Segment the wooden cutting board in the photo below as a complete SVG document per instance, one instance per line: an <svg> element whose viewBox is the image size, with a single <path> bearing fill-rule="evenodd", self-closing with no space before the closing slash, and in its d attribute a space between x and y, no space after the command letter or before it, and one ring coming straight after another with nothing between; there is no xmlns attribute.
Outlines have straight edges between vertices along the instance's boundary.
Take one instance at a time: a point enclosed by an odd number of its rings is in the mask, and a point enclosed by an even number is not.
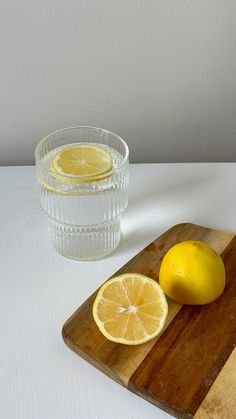
<svg viewBox="0 0 236 419"><path fill-rule="evenodd" d="M92 305L97 291L66 321L62 332L64 341L70 348L90 363L113 379L127 388L160 408L179 418L216 419L236 419L236 254L236 238L235 234L215 230L187 223L173 227L145 248L117 272L112 276L127 272L138 272L158 280L159 267L165 253L173 244L190 239L201 240L211 245L222 257L226 266L227 283L226 288L222 296L213 303L203 306L182 306L168 299L169 309L169 314L166 328L160 336L144 344L135 346L128 346L111 342L106 339L97 328L92 316Z"/></svg>

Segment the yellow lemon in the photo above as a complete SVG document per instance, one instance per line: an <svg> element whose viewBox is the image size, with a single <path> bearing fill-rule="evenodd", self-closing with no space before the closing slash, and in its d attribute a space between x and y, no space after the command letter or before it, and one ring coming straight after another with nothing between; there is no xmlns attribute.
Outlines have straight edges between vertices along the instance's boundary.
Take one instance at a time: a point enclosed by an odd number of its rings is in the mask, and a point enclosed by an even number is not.
<svg viewBox="0 0 236 419"><path fill-rule="evenodd" d="M130 345L135 345L143 343L157 336L164 327L168 311L168 305L164 293L158 283L154 280L146 276L136 273L127 273L108 280L99 290L93 305L93 317L102 334L109 340L120 343Z"/></svg>
<svg viewBox="0 0 236 419"><path fill-rule="evenodd" d="M90 177L97 176L101 176L105 173L109 172L112 168L112 159L111 154L101 147L95 144L89 144L77 143L79 144L69 145L58 151L54 157L51 163L51 170L55 171L54 177L55 177L62 181L72 182L71 178L63 178L63 175L72 176L79 176L80 178L77 182L84 182L88 181Z"/></svg>
<svg viewBox="0 0 236 419"><path fill-rule="evenodd" d="M210 246L203 242L191 240L182 242L173 246L166 254L161 264L159 275L159 282L166 295L179 303L186 304L200 305L212 302L216 299L223 293L225 286L225 271L224 264L221 258Z"/></svg>

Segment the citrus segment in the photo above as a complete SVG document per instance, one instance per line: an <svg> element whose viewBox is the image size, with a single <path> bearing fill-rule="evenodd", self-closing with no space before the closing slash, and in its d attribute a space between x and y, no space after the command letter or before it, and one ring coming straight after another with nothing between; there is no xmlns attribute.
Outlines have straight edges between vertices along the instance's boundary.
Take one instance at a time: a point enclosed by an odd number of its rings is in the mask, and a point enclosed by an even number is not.
<svg viewBox="0 0 236 419"><path fill-rule="evenodd" d="M152 279L143 275L136 273L128 273L113 278L107 281L99 290L93 305L93 317L98 327L105 337L112 341L130 345L134 345L143 343L157 336L164 327L168 311L168 305L164 293L158 283Z"/></svg>
<svg viewBox="0 0 236 419"><path fill-rule="evenodd" d="M98 308L100 319L101 321L105 321L107 318L111 319L115 317L117 317L117 304L111 301L105 299L101 299L98 303Z"/></svg>
<svg viewBox="0 0 236 419"><path fill-rule="evenodd" d="M110 320L106 321L106 332L108 333L114 338L118 336L122 336L126 326L128 318L128 316L127 314L123 316L119 316Z"/></svg>
<svg viewBox="0 0 236 419"><path fill-rule="evenodd" d="M143 326L146 332L149 334L155 333L155 331L159 326L160 322L158 318L153 316L151 323L150 320L150 316L142 312L138 312L137 315Z"/></svg>
<svg viewBox="0 0 236 419"><path fill-rule="evenodd" d="M107 285L103 292L103 298L105 298L120 305L121 307L124 304L128 306L129 304L129 300L128 295L126 289L121 281L113 281L113 282Z"/></svg>
<svg viewBox="0 0 236 419"><path fill-rule="evenodd" d="M128 319L126 325L126 326L123 330L123 340L125 340L121 343L131 344L132 341L132 344L143 343L143 337L147 334L145 329L141 321L137 315L136 313L131 313L129 314L128 315Z"/></svg>
<svg viewBox="0 0 236 419"><path fill-rule="evenodd" d="M160 304L156 303L152 302L154 303L150 303L139 306L139 312L142 313L147 314L153 316L157 316L155 315L161 316L163 313L163 308Z"/></svg>

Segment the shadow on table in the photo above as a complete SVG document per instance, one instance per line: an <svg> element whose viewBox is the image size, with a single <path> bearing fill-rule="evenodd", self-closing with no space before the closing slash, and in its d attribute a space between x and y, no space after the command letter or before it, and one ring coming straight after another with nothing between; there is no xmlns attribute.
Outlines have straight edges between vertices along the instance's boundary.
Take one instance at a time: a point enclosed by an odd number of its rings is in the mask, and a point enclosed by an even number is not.
<svg viewBox="0 0 236 419"><path fill-rule="evenodd" d="M168 178L163 185L160 178L155 182L149 182L146 173L139 174L135 179L132 179L129 205L126 214L126 223L131 226L126 233L122 236L120 244L114 254L119 255L125 254L128 251L135 249L144 247L163 232L163 227L170 226L176 223L176 217L181 222L196 222L201 223L201 218L203 214L205 201L207 200L209 206L213 205L213 201L209 203L209 184L214 184L218 180L217 172L209 174L206 169L200 173L188 173L188 170L181 170L178 177ZM144 212L147 219L147 226L144 225L145 219L137 225ZM201 197L203 206L201 211L199 211L199 197ZM186 220L185 206L186 206L188 215ZM178 213L172 213L176 210L176 204L178 208ZM157 216L160 221L157 225ZM153 220L150 226L150 219ZM137 218L137 222L133 221Z"/></svg>
<svg viewBox="0 0 236 419"><path fill-rule="evenodd" d="M136 178L131 180L130 187L130 195L128 211L134 207L146 204L151 200L158 201L164 197L173 197L181 193L191 192L197 188L204 187L216 180L217 176L217 172L213 173L209 173L206 169L200 173L192 173L187 170L185 165L184 169L180 170L178 176L168 177L166 179L164 175L163 178L164 182L160 179L157 178L156 181L150 180L150 175L141 172Z"/></svg>

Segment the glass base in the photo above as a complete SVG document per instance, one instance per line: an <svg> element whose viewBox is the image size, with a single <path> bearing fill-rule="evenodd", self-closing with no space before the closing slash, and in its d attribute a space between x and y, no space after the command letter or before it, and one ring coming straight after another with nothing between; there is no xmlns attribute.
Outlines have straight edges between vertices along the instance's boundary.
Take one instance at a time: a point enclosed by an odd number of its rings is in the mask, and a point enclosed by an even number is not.
<svg viewBox="0 0 236 419"><path fill-rule="evenodd" d="M99 225L83 226L76 226L59 223L54 220L49 218L49 231L53 247L58 253L67 258L83 261L93 260L102 258L106 256L116 249L119 243L121 235L121 218L117 217L109 223L104 223Z"/></svg>

